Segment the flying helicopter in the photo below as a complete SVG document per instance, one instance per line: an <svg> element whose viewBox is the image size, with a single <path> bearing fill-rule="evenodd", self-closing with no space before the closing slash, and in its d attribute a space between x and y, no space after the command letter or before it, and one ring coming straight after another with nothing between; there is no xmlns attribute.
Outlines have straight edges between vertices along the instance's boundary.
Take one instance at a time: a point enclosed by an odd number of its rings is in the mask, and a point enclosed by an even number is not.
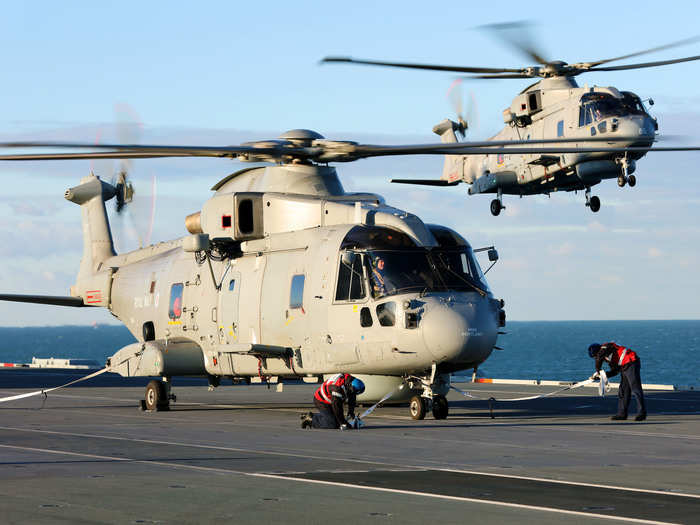
<svg viewBox="0 0 700 525"><path fill-rule="evenodd" d="M616 179L619 187L636 185L636 164L646 153L643 148L651 145L658 131L658 120L651 116L643 100L637 94L612 87L578 86L575 77L584 73L628 70L653 67L698 60L700 56L614 66L603 66L609 63L698 41L695 37L617 57L570 64L559 60L550 60L531 43L526 23L508 23L486 26L539 65L519 68L479 67L438 65L356 59L348 57L325 57L321 63L344 63L475 74L468 79L540 79L522 90L503 112L504 128L489 140L498 141L567 138L615 137L622 135L631 137L631 141L614 144L642 148L638 151L604 150L571 152L554 148L548 152L517 151L493 153L481 156L446 156L441 179L393 179L394 183L441 186L453 186L463 182L469 185L468 194L497 194L490 204L490 212L497 217L503 208L503 195L523 195L550 194L557 191L585 191L585 206L597 213L601 205L599 197L591 195L591 188L606 179ZM457 143L457 134L465 136L468 124L460 114L457 121L446 119L432 129L446 143Z"/></svg>
<svg viewBox="0 0 700 525"><path fill-rule="evenodd" d="M0 294L0 300L74 307L104 307L123 323L138 341L117 351L107 362L110 370L125 376L157 377L147 385L141 407L147 410L165 410L174 398L170 378L181 375L207 377L213 389L225 378L236 381L279 383L291 377L313 383L340 371L360 376L368 387L361 402L372 401L401 386L413 419L422 419L429 410L438 420L448 416L447 392L453 371L475 369L491 355L506 319L503 300L495 298L475 255L484 251L493 265L499 258L495 247L473 248L463 236L446 226L427 224L415 215L391 206L378 194L345 192L333 163L378 156L425 154L484 154L483 150L504 151L525 141L386 146L327 140L311 130L290 130L276 139L223 147L35 142L1 143L0 148L42 148L43 152L0 154L1 161L119 158L216 157L268 164L236 171L213 186L214 195L184 221L188 235L121 254L116 254L105 203L115 198L118 210L129 206L137 191L125 170L110 184L91 173L65 192L66 199L82 208L83 252L76 280L67 296ZM542 140L542 151L548 151L547 140ZM45 153L47 147L61 151Z"/></svg>

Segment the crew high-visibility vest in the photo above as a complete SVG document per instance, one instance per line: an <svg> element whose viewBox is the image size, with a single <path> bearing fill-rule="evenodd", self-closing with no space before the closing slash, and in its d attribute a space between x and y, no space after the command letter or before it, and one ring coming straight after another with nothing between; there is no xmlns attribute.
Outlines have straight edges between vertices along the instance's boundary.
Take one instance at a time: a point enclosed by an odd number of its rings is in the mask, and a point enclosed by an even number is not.
<svg viewBox="0 0 700 525"><path fill-rule="evenodd" d="M622 367L628 364L637 360L637 354L632 350L623 346L611 342L606 344L614 347L615 351L615 356L611 360L612 363L616 356L618 366Z"/></svg>
<svg viewBox="0 0 700 525"><path fill-rule="evenodd" d="M329 390L332 385L341 388L345 386L350 376L349 374L336 374L325 381L316 391L314 395L315 399L325 404L330 405L332 402L333 393Z"/></svg>

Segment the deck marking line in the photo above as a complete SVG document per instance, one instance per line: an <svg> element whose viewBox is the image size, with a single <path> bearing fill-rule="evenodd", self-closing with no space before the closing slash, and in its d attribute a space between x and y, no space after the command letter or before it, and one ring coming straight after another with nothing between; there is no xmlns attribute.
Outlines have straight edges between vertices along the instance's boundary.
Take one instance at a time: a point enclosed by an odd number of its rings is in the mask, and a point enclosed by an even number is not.
<svg viewBox="0 0 700 525"><path fill-rule="evenodd" d="M673 522L664 522L617 516L591 513L546 507L490 500L428 493L416 491L359 485L349 483L310 479L259 473L252 473L251 476L278 479L285 479L318 484L360 489L401 494L456 501L485 504L499 506L580 516L610 520L655 525L672 525Z"/></svg>
<svg viewBox="0 0 700 525"><path fill-rule="evenodd" d="M173 446L178 446L225 451L244 452L265 455L275 455L309 459L339 461L357 463L366 463L398 467L402 469L423 470L427 469L450 472L542 482L549 483L591 487L622 491L646 493L668 496L676 496L700 499L700 495L684 493L660 491L656 490L614 486L572 481L559 480L468 470L453 469L420 465L410 465L377 461L371 458L365 459L330 457L302 454L296 454L288 452L279 452L201 444L152 440L115 436L96 435L34 429L27 429L8 427L0 427L0 430L9 430L81 437ZM227 469L214 469L226 472L238 472ZM131 460L152 463L157 463L149 460ZM0 445L6 447L13 447L10 445ZM78 453L65 452L78 455Z"/></svg>
<svg viewBox="0 0 700 525"><path fill-rule="evenodd" d="M416 491L365 486L346 483L315 480L281 475L248 472L176 463L135 459L123 457L102 456L91 454L7 445L0 445L0 447L61 455L66 455L133 463L141 463L162 466L172 468L181 468L193 470L231 474L240 474L253 477L264 478L320 484L393 493L426 497L431 498L508 507L563 514L652 525L681 525L670 522L664 522L575 511L530 505L520 504L490 500L434 494Z"/></svg>
<svg viewBox="0 0 700 525"><path fill-rule="evenodd" d="M506 474L483 472L478 471L443 468L437 468L431 469L440 471L466 474L504 478L541 482L559 484L580 486L630 492L637 492L668 496L679 496L697 499L700 499L700 495L647 489L634 488L600 484L543 478L524 476L518 476Z"/></svg>

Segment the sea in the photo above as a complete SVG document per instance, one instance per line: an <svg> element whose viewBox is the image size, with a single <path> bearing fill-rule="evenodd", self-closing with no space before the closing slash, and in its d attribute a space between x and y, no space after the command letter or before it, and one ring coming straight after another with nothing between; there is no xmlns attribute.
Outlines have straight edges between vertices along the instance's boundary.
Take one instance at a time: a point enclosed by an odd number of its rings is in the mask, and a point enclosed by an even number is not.
<svg viewBox="0 0 700 525"><path fill-rule="evenodd" d="M500 347L478 369L477 376L490 378L577 381L587 378L593 371L593 361L588 357L587 348L591 343L613 341L636 350L641 359L642 382L699 388L700 384L700 320L644 320L640 321L508 321L496 344ZM102 366L108 357L122 347L136 341L125 327L113 325L88 326L22 327L0 327L0 362L29 363L33 357L77 358L93 360ZM471 377L472 369L462 373Z"/></svg>

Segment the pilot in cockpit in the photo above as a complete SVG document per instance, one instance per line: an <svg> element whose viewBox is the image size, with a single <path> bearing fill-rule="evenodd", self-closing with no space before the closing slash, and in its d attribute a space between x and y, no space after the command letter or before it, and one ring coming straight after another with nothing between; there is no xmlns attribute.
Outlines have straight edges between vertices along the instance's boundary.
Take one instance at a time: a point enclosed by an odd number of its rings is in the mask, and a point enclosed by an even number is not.
<svg viewBox="0 0 700 525"><path fill-rule="evenodd" d="M377 256L372 259L372 276L374 297L379 297L387 294L385 271L385 262L381 257Z"/></svg>

